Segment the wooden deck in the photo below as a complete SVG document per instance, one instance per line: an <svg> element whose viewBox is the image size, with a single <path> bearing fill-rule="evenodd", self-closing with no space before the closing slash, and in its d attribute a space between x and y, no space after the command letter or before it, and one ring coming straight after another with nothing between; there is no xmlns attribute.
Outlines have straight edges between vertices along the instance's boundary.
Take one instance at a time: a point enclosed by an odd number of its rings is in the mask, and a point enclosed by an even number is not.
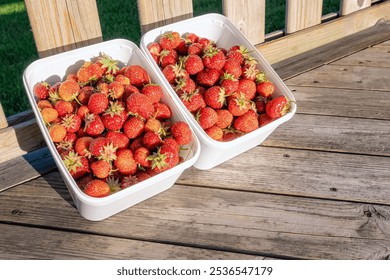
<svg viewBox="0 0 390 280"><path fill-rule="evenodd" d="M6 143L0 152L7 160L0 164L0 228L0 259L390 259L390 34L388 25L384 29L367 31L363 38L352 45L348 38L274 65L296 97L298 110L293 119L282 125L261 145L209 171L203 171L191 168L183 173L176 185L164 192L103 221L90 223L79 215L29 112L8 118L9 127L0 131L2 142L11 135L17 134L18 143Z"/></svg>

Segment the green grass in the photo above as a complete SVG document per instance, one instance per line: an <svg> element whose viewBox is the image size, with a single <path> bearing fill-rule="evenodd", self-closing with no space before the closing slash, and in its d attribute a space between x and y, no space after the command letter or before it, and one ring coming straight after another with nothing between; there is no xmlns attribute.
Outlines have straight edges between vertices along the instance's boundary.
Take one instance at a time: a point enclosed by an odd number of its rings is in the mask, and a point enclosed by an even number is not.
<svg viewBox="0 0 390 280"><path fill-rule="evenodd" d="M7 117L30 108L24 88L22 80L23 71L29 64L38 58L38 56L24 3L24 1L8 0L0 0L0 86L0 101ZM123 38L128 39L138 44L140 40L141 35L139 27L138 14L136 0L97 0L99 14L103 37L104 41L116 38ZM266 25L265 29L267 33L284 28L285 12L285 0L266 0ZM194 16L213 12L218 13L222 13L222 0L193 0ZM324 5L323 14L339 10L339 0L324 0Z"/></svg>

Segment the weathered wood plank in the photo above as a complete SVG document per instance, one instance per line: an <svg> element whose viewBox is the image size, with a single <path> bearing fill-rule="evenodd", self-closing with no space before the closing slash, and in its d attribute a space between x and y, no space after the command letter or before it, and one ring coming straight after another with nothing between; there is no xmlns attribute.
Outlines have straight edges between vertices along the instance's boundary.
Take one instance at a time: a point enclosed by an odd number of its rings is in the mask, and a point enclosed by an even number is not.
<svg viewBox="0 0 390 280"><path fill-rule="evenodd" d="M168 24L193 17L193 9L192 0L183 0L179 1L171 0L160 0L156 1L148 0L137 0L138 7L139 17L141 29L141 33L143 34L152 29Z"/></svg>
<svg viewBox="0 0 390 280"><path fill-rule="evenodd" d="M368 7L371 6L371 0L341 0L340 11L340 15L343 16L357 11Z"/></svg>
<svg viewBox="0 0 390 280"><path fill-rule="evenodd" d="M272 65L279 75L281 77L285 79L299 74L323 65L349 55L355 53L368 47L382 42L386 40L390 40L390 24L383 23L379 23L374 26L365 30L358 32L335 41L318 47L314 49L301 54L296 55L282 61L275 63ZM376 61L374 57L372 61Z"/></svg>
<svg viewBox="0 0 390 280"><path fill-rule="evenodd" d="M390 120L390 105L389 92L384 91L362 90L325 88L313 87L302 87L290 85L289 88L292 92L298 105L297 108L297 113L346 117L377 119Z"/></svg>
<svg viewBox="0 0 390 280"><path fill-rule="evenodd" d="M252 44L258 44L264 42L265 26L265 0L223 0L222 2L223 10L223 14L228 17L231 22L245 35Z"/></svg>
<svg viewBox="0 0 390 280"><path fill-rule="evenodd" d="M19 124L23 122L28 121L35 118L35 116L32 110L30 109L7 117L7 121L9 125L9 126L13 126L17 124Z"/></svg>
<svg viewBox="0 0 390 280"><path fill-rule="evenodd" d="M286 0L286 33L288 34L310 27L321 23L322 11L322 6L323 0Z"/></svg>
<svg viewBox="0 0 390 280"><path fill-rule="evenodd" d="M83 233L61 231L44 229L14 225L0 224L0 228L2 235L0 242L0 257L2 260L7 259L87 259L91 260L124 259L197 259L256 259L261 260L266 257L252 255L235 253L213 250L202 249L165 244L140 241L128 239L103 236L94 235ZM44 240L41 236L45 236Z"/></svg>
<svg viewBox="0 0 390 280"><path fill-rule="evenodd" d="M335 61L331 64L338 65L358 65L362 66L381 67L390 67L390 44L389 46L385 46L377 48L372 47L351 55ZM390 36L390 30L389 32L389 38Z"/></svg>
<svg viewBox="0 0 390 280"><path fill-rule="evenodd" d="M70 204L70 198L58 173L53 173L27 183L20 187L11 189L0 196L0 220L4 222L19 223L102 235L187 246L265 256L312 259L385 259L389 257L390 243L390 206L385 206L295 197L184 186L174 186L169 190L132 207L106 220L97 223L84 220ZM122 221L132 221L124 226Z"/></svg>
<svg viewBox="0 0 390 280"><path fill-rule="evenodd" d="M7 119L3 110L3 108L0 102L0 129L7 127L8 125Z"/></svg>
<svg viewBox="0 0 390 280"><path fill-rule="evenodd" d="M0 131L0 162L4 162L14 158L25 154L31 151L45 146L46 144L40 131L36 123L35 119L31 119L31 120L18 124L14 126L5 128Z"/></svg>
<svg viewBox="0 0 390 280"><path fill-rule="evenodd" d="M17 157L6 162L0 163L0 192L18 185L22 183L41 176L57 168L56 167L54 160L52 157L48 148L42 148L31 152L25 155Z"/></svg>
<svg viewBox="0 0 390 280"><path fill-rule="evenodd" d="M176 183L195 186L206 186L211 188L232 189L239 191L261 192L290 195L372 203L390 204L390 161L388 157L367 156L281 148L274 148L258 146L210 170L204 171L193 168L186 170Z"/></svg>
<svg viewBox="0 0 390 280"><path fill-rule="evenodd" d="M79 47L103 41L96 1L92 0L81 1L63 0L55 0L37 1L25 0L27 10L35 41L39 55L43 57Z"/></svg>
<svg viewBox="0 0 390 280"><path fill-rule="evenodd" d="M326 116L296 114L291 120L283 124L274 131L262 144L263 146L286 147L304 149L340 152L373 155L390 156L390 122L383 120L364 119Z"/></svg>
<svg viewBox="0 0 390 280"><path fill-rule="evenodd" d="M390 87L390 68L388 67L370 67L360 66L338 65L325 65L287 80L285 84L297 86L312 86L317 87L340 88L345 89L368 90L388 91Z"/></svg>
<svg viewBox="0 0 390 280"><path fill-rule="evenodd" d="M390 1L381 3L365 9L320 25L314 26L294 33L257 46L257 48L271 64L275 63L311 50L347 36L371 27L378 23L378 21L390 21L390 15L388 11L390 8Z"/></svg>

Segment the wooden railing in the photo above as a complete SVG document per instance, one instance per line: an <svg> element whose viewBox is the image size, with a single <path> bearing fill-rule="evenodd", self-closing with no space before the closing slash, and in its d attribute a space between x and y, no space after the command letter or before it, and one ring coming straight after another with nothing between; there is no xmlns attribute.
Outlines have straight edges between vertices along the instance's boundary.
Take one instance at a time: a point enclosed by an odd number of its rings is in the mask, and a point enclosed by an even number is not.
<svg viewBox="0 0 390 280"><path fill-rule="evenodd" d="M329 15L322 16L323 0L286 0L286 24L284 30L278 31L271 34L265 34L265 0L222 0L223 14L229 18L262 53L271 64L276 63L319 47L374 26L381 21L388 21L390 17L390 1L384 0L379 1L369 0L340 0L340 12ZM44 57L72 49L103 41L96 0L25 0L26 7L39 56ZM142 34L151 29L173 22L192 17L193 13L192 0L136 0L128 1L128 5L138 5L140 28ZM7 127L7 120L0 105L0 128Z"/></svg>

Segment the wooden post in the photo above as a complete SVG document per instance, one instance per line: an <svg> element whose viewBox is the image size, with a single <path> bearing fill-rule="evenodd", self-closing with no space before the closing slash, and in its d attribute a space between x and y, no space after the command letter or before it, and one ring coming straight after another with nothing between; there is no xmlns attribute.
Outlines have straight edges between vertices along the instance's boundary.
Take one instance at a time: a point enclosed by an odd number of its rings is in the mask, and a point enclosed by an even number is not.
<svg viewBox="0 0 390 280"><path fill-rule="evenodd" d="M150 30L164 25L193 17L193 9L192 0L137 0L141 29L141 33L143 34Z"/></svg>
<svg viewBox="0 0 390 280"><path fill-rule="evenodd" d="M93 0L25 0L26 7L34 37L38 52L40 57L44 57L83 46L88 45L102 41L102 36L96 1Z"/></svg>
<svg viewBox="0 0 390 280"><path fill-rule="evenodd" d="M2 106L0 102L0 129L4 128L8 126L8 123L4 112Z"/></svg>
<svg viewBox="0 0 390 280"><path fill-rule="evenodd" d="M340 15L343 16L367 7L371 6L371 0L341 0L340 11Z"/></svg>
<svg viewBox="0 0 390 280"><path fill-rule="evenodd" d="M286 32L287 34L291 33L313 26L321 23L322 11L322 6L323 0L287 0L286 4Z"/></svg>
<svg viewBox="0 0 390 280"><path fill-rule="evenodd" d="M265 0L223 0L223 14L231 20L236 26L248 39L251 43L255 45L264 42L265 26Z"/></svg>

